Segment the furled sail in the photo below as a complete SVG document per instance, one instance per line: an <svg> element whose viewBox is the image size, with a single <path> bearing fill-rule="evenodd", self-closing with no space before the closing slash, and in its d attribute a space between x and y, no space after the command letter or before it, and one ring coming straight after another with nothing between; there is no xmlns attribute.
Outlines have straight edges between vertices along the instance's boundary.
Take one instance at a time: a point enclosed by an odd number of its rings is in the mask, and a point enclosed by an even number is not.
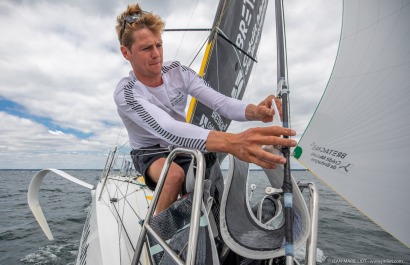
<svg viewBox="0 0 410 265"><path fill-rule="evenodd" d="M259 1L251 0L243 1L221 0L218 9L201 68L200 73L209 84L216 90L223 94L233 98L242 99L247 84L254 62L261 36L263 24L267 7L268 1L264 0ZM187 121L205 128L222 131L226 131L231 121L217 113L194 99L192 99L188 112Z"/></svg>
<svg viewBox="0 0 410 265"><path fill-rule="evenodd" d="M343 24L339 49L332 74L324 94L316 111L295 151L295 156L308 168L343 197L384 229L406 245L410 247L410 194L409 189L410 171L408 154L410 149L410 1L393 0L389 1L344 1Z"/></svg>

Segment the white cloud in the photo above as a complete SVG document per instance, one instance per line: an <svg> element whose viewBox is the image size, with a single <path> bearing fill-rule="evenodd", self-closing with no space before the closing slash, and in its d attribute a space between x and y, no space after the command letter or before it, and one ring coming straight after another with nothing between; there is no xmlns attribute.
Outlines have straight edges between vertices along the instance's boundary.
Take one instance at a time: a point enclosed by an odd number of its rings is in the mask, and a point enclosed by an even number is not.
<svg viewBox="0 0 410 265"><path fill-rule="evenodd" d="M104 142L93 138L86 141L77 138L73 135L63 133L59 131L51 131L46 127L30 120L10 115L4 112L0 112L0 125L2 129L0 140L0 164L1 168L45 168L49 167L62 168L88 168L92 165L103 165L106 158L104 154L108 152L112 145L108 145ZM112 135L111 136L116 139L116 136Z"/></svg>
<svg viewBox="0 0 410 265"><path fill-rule="evenodd" d="M49 133L53 135L66 135L64 133L58 130L54 131L52 130L48 130Z"/></svg>
<svg viewBox="0 0 410 265"><path fill-rule="evenodd" d="M121 55L114 28L117 14L128 5L125 1L82 1L58 2L49 0L35 1L17 1L1 1L0 6L0 33L2 37L0 44L0 70L1 74L0 96L17 103L25 108L29 114L49 118L62 129L51 129L39 123L0 112L0 168L41 168L46 167L69 168L101 168L105 161L105 155L113 145L126 143L127 135L117 114L112 94L118 80L131 69ZM292 0L285 2L289 69L292 105L292 120L294 128L301 134L309 119L328 80L336 53L341 24L341 2L318 0L308 2ZM156 1L143 1L142 7L146 10L152 10L165 18L168 28L211 28L218 0L199 2L185 0L175 1ZM276 89L276 56L274 12L274 3L271 1L258 55L259 62L252 76L250 94L245 97L256 104ZM164 33L165 59L177 59L186 65L190 62L207 33ZM70 129L85 133L92 133L91 137L85 140L63 130ZM233 123L232 131L242 130L256 123L240 124ZM199 70L201 55L191 67L195 70Z"/></svg>

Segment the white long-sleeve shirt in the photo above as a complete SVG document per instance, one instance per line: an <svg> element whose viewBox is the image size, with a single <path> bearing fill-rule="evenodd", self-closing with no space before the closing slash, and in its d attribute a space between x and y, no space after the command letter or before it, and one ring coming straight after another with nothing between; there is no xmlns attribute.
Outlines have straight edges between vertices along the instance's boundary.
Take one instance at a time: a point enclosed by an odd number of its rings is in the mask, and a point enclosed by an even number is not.
<svg viewBox="0 0 410 265"><path fill-rule="evenodd" d="M136 149L151 146L158 144L162 147L166 147L171 145L188 147L206 151L205 144L210 130L194 125L185 122L185 111L188 95L190 95L220 114L230 119L240 121L246 121L245 112L248 103L225 96L209 87L209 85L191 69L181 65L177 60L163 63L162 72L163 85L156 87L147 87L137 79L132 70L127 77L121 79L116 88L114 95L114 99L117 105L118 112L128 132L131 148Z"/></svg>

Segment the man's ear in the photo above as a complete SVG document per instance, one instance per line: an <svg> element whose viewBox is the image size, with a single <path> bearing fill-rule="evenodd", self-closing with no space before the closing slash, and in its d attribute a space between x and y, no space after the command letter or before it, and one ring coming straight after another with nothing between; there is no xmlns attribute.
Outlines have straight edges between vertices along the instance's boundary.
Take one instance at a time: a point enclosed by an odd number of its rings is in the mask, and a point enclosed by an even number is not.
<svg viewBox="0 0 410 265"><path fill-rule="evenodd" d="M126 47L122 45L121 44L120 49L122 54L125 59L129 60L129 56L130 52L127 47Z"/></svg>

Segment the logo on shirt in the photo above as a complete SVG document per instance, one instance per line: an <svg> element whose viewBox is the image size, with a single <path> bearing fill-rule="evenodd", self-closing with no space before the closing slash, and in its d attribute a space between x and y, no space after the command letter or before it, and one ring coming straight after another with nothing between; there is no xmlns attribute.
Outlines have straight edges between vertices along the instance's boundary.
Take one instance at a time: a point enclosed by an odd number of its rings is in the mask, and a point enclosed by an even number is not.
<svg viewBox="0 0 410 265"><path fill-rule="evenodd" d="M179 91L177 95L173 99L172 98L170 102L173 107L182 101L184 97L183 94Z"/></svg>

